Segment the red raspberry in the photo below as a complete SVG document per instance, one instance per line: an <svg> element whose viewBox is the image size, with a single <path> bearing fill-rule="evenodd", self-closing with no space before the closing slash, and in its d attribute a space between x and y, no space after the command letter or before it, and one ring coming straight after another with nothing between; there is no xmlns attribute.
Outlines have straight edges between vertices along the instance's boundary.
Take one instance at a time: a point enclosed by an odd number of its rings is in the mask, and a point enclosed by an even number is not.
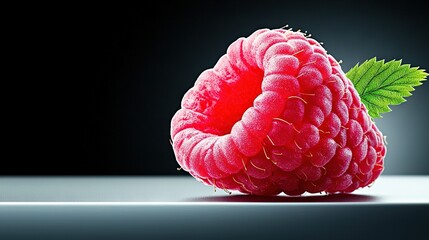
<svg viewBox="0 0 429 240"><path fill-rule="evenodd" d="M245 38L240 38L230 45L226 54L221 57L213 69L206 70L198 78L195 84L183 97L181 107L172 118L171 133L175 155L180 166L191 175L205 183L222 189L237 190L245 193L261 195L275 195L283 192L289 195L299 195L305 192L313 193L322 192L332 193L339 192L350 192L370 184L380 175L383 169L383 161L386 151L382 135L370 118L353 85L343 72L337 61L315 40L307 37L301 33L278 29L274 30L262 29Z"/></svg>

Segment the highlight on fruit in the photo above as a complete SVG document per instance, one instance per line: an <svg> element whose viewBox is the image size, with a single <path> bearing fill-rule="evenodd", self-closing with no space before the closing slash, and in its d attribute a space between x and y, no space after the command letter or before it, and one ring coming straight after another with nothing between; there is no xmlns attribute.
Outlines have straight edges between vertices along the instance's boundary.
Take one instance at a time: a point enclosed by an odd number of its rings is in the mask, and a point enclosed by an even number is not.
<svg viewBox="0 0 429 240"><path fill-rule="evenodd" d="M181 107L174 115L171 121L171 141L176 159L181 168L201 182L229 192L233 190L256 195L276 195L282 193L289 195L300 195L306 193L349 193L372 184L383 171L386 152L384 137L372 120L390 111L389 105L401 104L429 75L423 70L395 60L386 62L372 58L344 73L338 61L325 50L319 42L302 32L282 29L259 29L247 37L239 38L231 44L215 66L202 72L191 89L183 96Z"/></svg>

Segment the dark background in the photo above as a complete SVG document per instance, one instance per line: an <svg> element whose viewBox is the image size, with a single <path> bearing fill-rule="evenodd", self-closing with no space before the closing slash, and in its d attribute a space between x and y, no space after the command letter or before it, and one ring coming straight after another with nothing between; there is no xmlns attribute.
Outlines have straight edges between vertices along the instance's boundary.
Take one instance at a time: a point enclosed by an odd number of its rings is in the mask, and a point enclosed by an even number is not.
<svg viewBox="0 0 429 240"><path fill-rule="evenodd" d="M427 28L428 19L424 7L410 1L401 4L354 1L326 2L286 1L229 1L165 3L145 0L142 7L72 5L68 6L24 6L3 9L8 13L3 24L2 36L4 57L2 86L2 155L0 169L1 175L68 175L98 174L141 175L187 174L178 170L169 140L170 119L179 108L181 98L202 71L213 66L230 44L239 37L247 36L259 28L278 28L288 24L295 29L307 30L317 40L324 42L324 47L338 60L342 59L345 72L357 63L376 56L380 59L403 59L403 62L429 69L427 41L429 34ZM429 87L427 83L417 89L407 103L397 107L376 123L388 138L389 145L384 174L429 174L429 163L427 155L429 133L426 122L429 116L427 109Z"/></svg>

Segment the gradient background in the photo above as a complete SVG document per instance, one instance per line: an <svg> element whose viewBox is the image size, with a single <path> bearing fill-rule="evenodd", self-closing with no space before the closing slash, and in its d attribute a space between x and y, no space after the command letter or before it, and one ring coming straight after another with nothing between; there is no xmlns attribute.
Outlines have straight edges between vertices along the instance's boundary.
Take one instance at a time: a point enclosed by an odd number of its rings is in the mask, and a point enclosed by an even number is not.
<svg viewBox="0 0 429 240"><path fill-rule="evenodd" d="M189 89L202 71L213 66L230 44L239 37L247 36L259 28L279 28L287 24L294 28L308 31L316 40L324 42L324 48L338 60L343 60L342 68L345 72L357 63L376 56L380 59L403 59L404 63L429 69L427 41L429 34L427 26L428 19L423 7L408 1L402 4L347 1L341 2L265 1L220 1L192 3L164 3L157 1L145 1L146 6L121 8L117 6L39 6L5 10L12 14L6 19L3 30L5 58L4 70L8 77L4 77L2 91L3 104L2 115L2 161L0 175L13 175L187 175L179 171L169 140L170 119L179 108L182 96ZM427 157L429 133L426 122L428 118L429 83L424 83L403 105L392 108L393 112L385 114L383 119L377 120L377 124L387 137L389 143L384 174L429 175L429 162Z"/></svg>

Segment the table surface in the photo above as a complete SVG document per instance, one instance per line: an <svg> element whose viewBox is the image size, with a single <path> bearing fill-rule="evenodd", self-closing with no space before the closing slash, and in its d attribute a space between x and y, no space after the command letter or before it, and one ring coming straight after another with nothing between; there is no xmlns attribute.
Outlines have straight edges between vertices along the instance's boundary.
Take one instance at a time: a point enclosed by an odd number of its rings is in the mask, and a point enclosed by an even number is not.
<svg viewBox="0 0 429 240"><path fill-rule="evenodd" d="M249 196L234 192L230 195L222 190L216 190L197 181L191 177L107 177L0 177L0 239L105 239L215 239L277 239L281 238L296 239L423 239L429 235L427 220L429 213L429 177L421 176L381 176L372 187L357 190L352 194L321 195L317 194L298 197L290 197L283 195L268 197Z"/></svg>
<svg viewBox="0 0 429 240"><path fill-rule="evenodd" d="M306 204L310 203L323 204L423 204L429 204L429 176L381 176L372 186L357 190L352 194L336 194L332 195L316 194L309 194L299 197L293 197L282 195L272 197L250 196L235 192L230 195L221 189L215 189L200 182L189 176L134 177L87 177L0 177L0 205L45 204L150 204L178 204L182 205L211 204L293 204Z"/></svg>

